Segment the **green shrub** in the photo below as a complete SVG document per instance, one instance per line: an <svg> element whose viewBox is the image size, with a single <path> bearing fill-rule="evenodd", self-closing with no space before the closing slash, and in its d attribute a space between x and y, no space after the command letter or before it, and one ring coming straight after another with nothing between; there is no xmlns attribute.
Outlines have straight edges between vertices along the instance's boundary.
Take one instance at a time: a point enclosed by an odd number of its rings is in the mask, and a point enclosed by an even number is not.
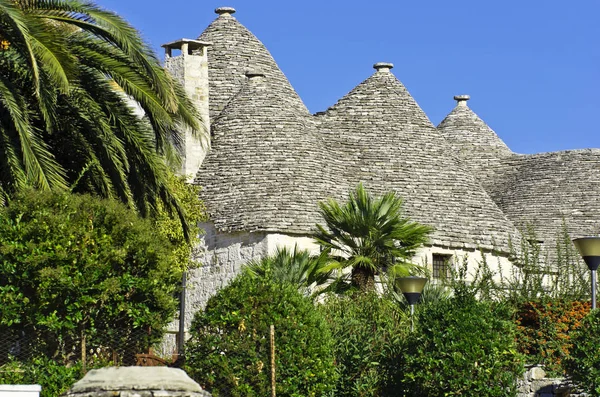
<svg viewBox="0 0 600 397"><path fill-rule="evenodd" d="M600 310L596 309L584 318L580 327L574 334L572 340L573 345L570 358L566 361L567 372L570 374L577 385L591 396L596 397L600 396Z"/></svg>
<svg viewBox="0 0 600 397"><path fill-rule="evenodd" d="M590 302L571 301L562 299L538 299L537 301L523 302L518 306L516 319L518 332L519 351L526 355L527 364L543 364L547 373L553 376L564 376L565 372L564 362L568 356L573 343L571 334L580 327L582 319L589 313L591 306Z"/></svg>
<svg viewBox="0 0 600 397"><path fill-rule="evenodd" d="M82 378L82 366L78 363L70 366L66 366L50 359L41 357L22 362L14 360L0 366L0 384L38 384L42 386L41 397L58 397L67 390L77 381Z"/></svg>
<svg viewBox="0 0 600 397"><path fill-rule="evenodd" d="M247 274L242 274L208 301L205 311L196 314L190 330L191 338L186 347L186 372L215 396L263 397L270 395L270 324L275 326L277 396L292 396L303 397L328 395L336 381L332 347L332 337L325 321L315 309L311 300L302 296L294 286L275 283L266 279L260 280Z"/></svg>
<svg viewBox="0 0 600 397"><path fill-rule="evenodd" d="M157 202L157 211L150 219L153 221L156 232L162 236L167 238L173 245L173 253L176 257L180 270L188 269L192 263L195 253L193 249L198 246L203 231L199 228L199 223L207 220L206 208L204 204L199 198L200 186L187 183L185 177L175 175L169 172L168 179L168 185L170 190L185 212L185 216L188 226L184 227L182 224L181 219L161 202ZM187 235L183 232L186 228L189 234Z"/></svg>
<svg viewBox="0 0 600 397"><path fill-rule="evenodd" d="M330 296L320 308L325 316L331 328L335 341L334 350L336 358L336 367L340 376L336 388L336 397L365 396L397 396L394 381L396 368L394 359L410 326L406 318L395 303L374 293L368 294L355 294L351 297L343 297Z"/></svg>
<svg viewBox="0 0 600 397"><path fill-rule="evenodd" d="M8 359L6 354L18 347L20 359L42 356L61 358L65 364L77 359L82 347L86 350L127 344L131 358L136 352L141 352L162 336L162 330L172 317L176 308L175 295L181 274L177 267L171 244L155 232L152 222L142 219L122 204L112 200L103 200L91 196L35 191L31 190L17 196L4 208L0 209L0 324L0 365Z"/></svg>
<svg viewBox="0 0 600 397"><path fill-rule="evenodd" d="M510 396L516 394L516 379L523 374L522 357L516 352L515 335L515 327L506 308L492 303L477 301L473 294L461 293L450 299L423 306L418 312L418 320L416 330L407 337L405 350L398 358L402 373L403 388L406 396L425 397L454 396Z"/></svg>

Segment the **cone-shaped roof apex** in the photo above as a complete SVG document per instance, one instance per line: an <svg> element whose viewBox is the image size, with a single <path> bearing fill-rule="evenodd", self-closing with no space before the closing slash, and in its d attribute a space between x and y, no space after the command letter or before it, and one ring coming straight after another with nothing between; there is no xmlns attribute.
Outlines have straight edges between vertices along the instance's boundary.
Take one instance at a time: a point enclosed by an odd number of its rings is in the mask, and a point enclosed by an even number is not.
<svg viewBox="0 0 600 397"><path fill-rule="evenodd" d="M341 150L333 158L346 165L338 178L345 181L348 191L360 181L378 196L392 189L405 199L405 212L411 219L435 227L431 244L440 246L490 249L494 246L501 251L508 252L509 241L518 235L517 230L465 167L454 156L447 143L433 125L403 84L390 72L379 69L340 100L323 114L318 116L321 132L331 140L330 146Z"/></svg>
<svg viewBox="0 0 600 397"><path fill-rule="evenodd" d="M442 133L443 137L447 140L451 147L455 149L465 161L475 160L479 158L483 158L487 159L504 157L513 154L507 146L491 128L467 105L467 101L470 99L470 95L457 95L453 97L457 102L455 107L444 119L438 126L438 130Z"/></svg>
<svg viewBox="0 0 600 397"><path fill-rule="evenodd" d="M318 202L326 198L327 187L333 179L333 167L323 167L323 160L332 157L310 117L277 83L256 72L246 73L248 80L217 117L212 127L213 144L195 181L202 186L201 196L217 229L223 231L275 231L291 233L309 233L319 220Z"/></svg>
<svg viewBox="0 0 600 397"><path fill-rule="evenodd" d="M207 54L209 69L209 102L211 119L215 118L224 108L228 102L242 87L246 80L245 72L250 69L259 69L265 74L265 78L278 84L282 90L286 91L291 99L309 115L308 111L264 45L245 27L232 15L235 10L230 7L222 7L215 10L219 15L205 30L199 37L199 40L206 41L213 43Z"/></svg>

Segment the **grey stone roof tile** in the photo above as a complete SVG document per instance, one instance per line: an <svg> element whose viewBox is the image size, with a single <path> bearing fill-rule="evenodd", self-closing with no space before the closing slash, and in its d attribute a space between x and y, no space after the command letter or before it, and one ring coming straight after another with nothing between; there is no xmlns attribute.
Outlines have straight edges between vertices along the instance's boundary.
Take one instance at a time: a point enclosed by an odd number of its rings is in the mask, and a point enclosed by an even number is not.
<svg viewBox="0 0 600 397"><path fill-rule="evenodd" d="M438 130L448 143L452 154L459 158L485 188L493 190L496 182L501 176L496 174L496 165L500 159L512 156L513 153L491 128L474 112L467 106L468 95L455 96L457 105L438 126Z"/></svg>
<svg viewBox="0 0 600 397"><path fill-rule="evenodd" d="M501 251L508 252L509 239L518 239L518 232L514 226L491 199L463 164L452 156L452 150L403 85L388 69L380 69L318 117L320 130L329 137L331 147L339 147L343 142L345 150L337 156L347 165L344 178L349 188L362 181L373 191L380 195L392 189L405 199L406 213L413 219L436 228L432 238L435 245L459 248L483 248L490 249L494 246Z"/></svg>
<svg viewBox="0 0 600 397"><path fill-rule="evenodd" d="M281 71L267 49L250 31L237 21L224 6L216 10L220 16L214 20L199 37L198 40L212 42L213 44L208 51L209 75L209 102L211 119L215 118L224 108L229 100L240 90L246 79L245 72L251 68L258 68L264 72L268 80L280 85L281 89L287 92L289 99L297 103L297 107L302 107L308 115L308 111L297 94L293 89L285 76Z"/></svg>
<svg viewBox="0 0 600 397"><path fill-rule="evenodd" d="M457 105L437 128L447 141L452 150L476 177L491 197L511 221L521 230L533 229L538 240L543 241L550 260L554 259L557 237L565 224L570 237L578 237L600 233L600 149L591 149L524 155L514 154L488 125L474 113L466 104L466 98L455 97L458 101Z"/></svg>
<svg viewBox="0 0 600 397"><path fill-rule="evenodd" d="M505 213L519 228L533 227L540 240L553 243L565 222L571 238L600 234L600 149L585 149L527 155L514 155L503 160L495 166L496 173L504 178L496 183L498 187L493 193L494 199Z"/></svg>
<svg viewBox="0 0 600 397"><path fill-rule="evenodd" d="M431 244L457 248L495 248L508 253L508 240L517 234L514 227L460 162L448 155L449 149L444 140L402 84L387 69L381 68L321 116L306 116L304 108L276 81L267 78L252 78L227 105L213 124L213 147L197 177L197 183L204 186L202 196L218 229L225 231L257 230L304 234L309 233L318 221L317 203L327 197L342 198L361 181L377 195L393 189L405 199L405 212L413 219L436 227Z"/></svg>
<svg viewBox="0 0 600 397"><path fill-rule="evenodd" d="M218 230L225 231L252 231L256 230L306 234L318 220L318 202L324 198L335 171L333 167L324 167L324 161L331 155L322 135L318 133L311 117L278 81L271 80L267 77L253 76L231 100L212 125L213 139L212 147L195 181L203 187L201 195Z"/></svg>

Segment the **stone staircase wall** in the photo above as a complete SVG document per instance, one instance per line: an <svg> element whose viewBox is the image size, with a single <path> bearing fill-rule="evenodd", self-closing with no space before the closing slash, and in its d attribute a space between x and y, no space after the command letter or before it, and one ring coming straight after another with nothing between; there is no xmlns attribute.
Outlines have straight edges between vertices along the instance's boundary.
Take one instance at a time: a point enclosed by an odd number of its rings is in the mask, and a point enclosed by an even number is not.
<svg viewBox="0 0 600 397"><path fill-rule="evenodd" d="M546 373L541 366L527 366L523 379L518 382L518 392L517 397L584 397L588 395L582 393L577 393L572 384L566 378L547 378Z"/></svg>

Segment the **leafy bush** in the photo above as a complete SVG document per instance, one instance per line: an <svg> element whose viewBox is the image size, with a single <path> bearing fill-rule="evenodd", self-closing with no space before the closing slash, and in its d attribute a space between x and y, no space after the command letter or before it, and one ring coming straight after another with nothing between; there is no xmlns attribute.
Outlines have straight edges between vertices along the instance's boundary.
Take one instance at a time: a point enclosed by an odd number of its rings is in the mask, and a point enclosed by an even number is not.
<svg viewBox="0 0 600 397"><path fill-rule="evenodd" d="M334 348L337 370L340 376L336 388L336 396L342 397L359 396L397 396L397 390L394 381L396 367L394 363L394 358L398 353L401 343L409 328L406 318L395 303L374 293L367 294L355 294L351 297L342 297L330 296L320 308L331 327L335 342Z"/></svg>
<svg viewBox="0 0 600 397"><path fill-rule="evenodd" d="M198 225L199 223L207 220L206 208L204 204L199 198L200 186L187 183L185 177L175 175L169 172L168 179L169 188L185 212L185 216L188 226L184 227L180 218L173 213L174 212L160 202L157 203L157 211L151 218L154 223L157 233L167 238L173 245L174 254L181 270L189 268L194 257L193 249L198 246L202 232ZM184 233L187 229L189 234Z"/></svg>
<svg viewBox="0 0 600 397"><path fill-rule="evenodd" d="M90 196L28 191L15 197L7 207L0 209L0 330L2 336L0 350L4 354L18 348L22 359L25 352L29 356L63 357L65 363L72 360L72 355L84 350L127 342L131 349L141 351L161 337L163 327L171 319L176 308L175 294L181 274L177 267L171 244L155 232L152 223L142 219L122 204L111 200L103 200ZM0 363L7 360L7 356L0 356Z"/></svg>
<svg viewBox="0 0 600 397"><path fill-rule="evenodd" d="M581 326L574 334L572 340L573 346L571 352L571 356L566 363L567 371L572 377L576 384L591 396L600 397L600 310L596 309L583 319Z"/></svg>
<svg viewBox="0 0 600 397"><path fill-rule="evenodd" d="M590 310L590 302L569 301L558 299L547 299L534 302L524 302L518 309L517 316L519 351L527 356L528 364L543 364L547 372L552 375L563 376L565 371L564 361L569 355L573 343L571 339L572 332L580 327L582 320Z"/></svg>
<svg viewBox="0 0 600 397"><path fill-rule="evenodd" d="M82 367L80 363L76 363L68 366L47 358L40 357L23 362L13 360L1 366L0 367L0 384L38 384L42 386L41 397L58 397L67 390L77 381L82 378Z"/></svg>
<svg viewBox="0 0 600 397"><path fill-rule="evenodd" d="M461 293L450 299L423 306L418 312L417 329L407 337L405 350L398 358L402 373L402 379L405 395L409 396L428 397L473 395L482 396L510 396L516 394L516 379L523 374L522 356L516 352L515 337L515 326L506 307L486 302L478 301L473 294Z"/></svg>
<svg viewBox="0 0 600 397"><path fill-rule="evenodd" d="M277 396L323 396L330 392L336 379L332 349L333 342L330 331L321 315L316 311L310 299L303 297L293 285L275 283L266 279L261 280L244 273L208 301L205 311L196 314L190 330L191 338L186 347L186 372L215 396L263 397L270 394L270 354L269 329L271 324L275 326Z"/></svg>

